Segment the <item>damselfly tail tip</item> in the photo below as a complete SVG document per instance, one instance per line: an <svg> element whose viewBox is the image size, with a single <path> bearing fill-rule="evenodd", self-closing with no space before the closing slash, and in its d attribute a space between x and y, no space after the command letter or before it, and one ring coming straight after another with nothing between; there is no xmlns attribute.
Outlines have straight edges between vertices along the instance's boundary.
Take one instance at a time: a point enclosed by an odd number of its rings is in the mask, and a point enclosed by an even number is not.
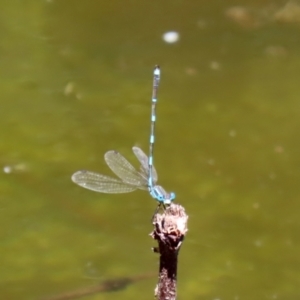
<svg viewBox="0 0 300 300"><path fill-rule="evenodd" d="M160 69L159 65L155 65L154 71L154 75L160 75Z"/></svg>

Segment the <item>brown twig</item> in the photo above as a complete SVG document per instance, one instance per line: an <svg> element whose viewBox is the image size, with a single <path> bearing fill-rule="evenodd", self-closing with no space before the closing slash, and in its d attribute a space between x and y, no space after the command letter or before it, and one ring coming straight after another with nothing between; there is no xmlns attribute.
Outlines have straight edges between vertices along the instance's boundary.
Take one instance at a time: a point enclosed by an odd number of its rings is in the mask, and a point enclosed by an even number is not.
<svg viewBox="0 0 300 300"><path fill-rule="evenodd" d="M159 300L176 300L177 266L178 254L187 230L187 222L188 218L183 207L177 204L172 204L166 208L162 213L156 212L153 218L153 224L155 228L151 234L152 238L158 241L158 247L152 249L160 255L159 279L155 291L155 297Z"/></svg>

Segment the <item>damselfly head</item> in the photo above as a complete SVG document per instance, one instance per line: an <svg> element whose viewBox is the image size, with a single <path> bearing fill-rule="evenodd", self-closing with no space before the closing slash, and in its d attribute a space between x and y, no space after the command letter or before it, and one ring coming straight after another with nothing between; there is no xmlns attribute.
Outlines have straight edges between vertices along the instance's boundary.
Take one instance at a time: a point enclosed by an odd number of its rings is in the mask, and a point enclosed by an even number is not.
<svg viewBox="0 0 300 300"><path fill-rule="evenodd" d="M165 204L170 204L175 198L175 193L171 192L172 193L167 193L162 186L156 185L152 187L149 187L149 191L152 197L156 199L159 202Z"/></svg>

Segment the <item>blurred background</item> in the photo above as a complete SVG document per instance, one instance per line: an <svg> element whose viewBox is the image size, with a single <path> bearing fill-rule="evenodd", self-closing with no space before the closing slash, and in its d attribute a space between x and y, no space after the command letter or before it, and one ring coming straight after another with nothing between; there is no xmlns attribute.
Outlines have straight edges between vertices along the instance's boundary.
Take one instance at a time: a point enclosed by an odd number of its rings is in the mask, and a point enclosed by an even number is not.
<svg viewBox="0 0 300 300"><path fill-rule="evenodd" d="M135 281L125 290L109 294L101 293L90 295L84 299L153 299L159 257L150 251L154 243L148 235L152 231L151 220L156 204L147 192L139 191L127 194L111 195L97 193L77 187L69 178L76 171L84 168L112 176L102 157L110 149L118 150L138 168L138 163L131 150L134 145L148 151L153 66L159 63L162 72L157 111L155 162L160 184L168 191L176 191L176 201L184 206L189 216L189 230L179 256L178 285L179 298L205 300L299 299L300 269L300 220L299 216L300 176L300 2L272 0L232 1L166 1L26 0L1 1L0 110L0 299L40 299L97 284L103 280L126 277L136 278L152 272L152 277Z"/></svg>

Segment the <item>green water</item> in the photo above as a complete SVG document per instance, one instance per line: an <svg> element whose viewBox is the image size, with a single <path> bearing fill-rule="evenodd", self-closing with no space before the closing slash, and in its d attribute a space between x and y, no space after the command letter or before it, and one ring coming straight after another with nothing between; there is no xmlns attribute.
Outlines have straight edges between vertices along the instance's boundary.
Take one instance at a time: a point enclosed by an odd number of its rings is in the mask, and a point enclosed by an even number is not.
<svg viewBox="0 0 300 300"><path fill-rule="evenodd" d="M267 21L257 28L244 28L225 17L224 10L237 3L228 1L80 1L20 1L1 1L0 112L0 290L0 299L38 299L95 284L100 280L156 272L158 259L149 249L155 244L148 235L152 230L150 220L156 205L147 193L142 191L120 195L104 195L85 190L73 184L70 179L72 173L82 168L110 174L102 156L107 150L116 149L134 163L135 159L130 149L134 144L148 150L152 72L154 64L161 64L162 76L157 113L155 164L159 174L159 182L166 190L177 192L176 201L184 205L189 216L189 230L179 258L178 291L180 299L222 300L299 299L300 268L300 217L300 138L300 44L298 24L283 24ZM156 276L139 281L120 292L90 296L85 299L152 299ZM254 4L256 10L266 11L266 7L283 5L284 1L243 1L249 6ZM161 36L169 30L177 30L181 35L178 43L166 45ZM285 49L270 54L269 49Z"/></svg>

